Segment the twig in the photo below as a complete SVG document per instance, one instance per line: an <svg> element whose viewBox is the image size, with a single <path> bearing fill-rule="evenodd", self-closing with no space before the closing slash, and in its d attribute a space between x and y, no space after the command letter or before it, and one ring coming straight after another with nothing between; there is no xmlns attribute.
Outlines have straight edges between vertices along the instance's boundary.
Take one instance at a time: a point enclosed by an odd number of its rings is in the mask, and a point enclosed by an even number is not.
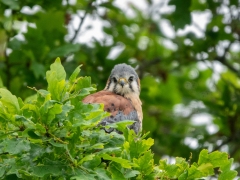
<svg viewBox="0 0 240 180"><path fill-rule="evenodd" d="M89 10L90 10L90 9L92 5L92 1L90 1L87 7L83 16L81 17L79 14L80 22L78 27L75 31L75 32L74 36L70 39L70 41L72 44L76 38L81 30L82 26L87 15Z"/></svg>
<svg viewBox="0 0 240 180"><path fill-rule="evenodd" d="M238 143L232 151L230 151L230 156L233 157L239 150L240 145L239 147Z"/></svg>
<svg viewBox="0 0 240 180"><path fill-rule="evenodd" d="M240 76L240 71L235 68L230 64L224 60L225 61L219 61L217 58L217 60L227 67L228 67L228 69L235 73L239 78Z"/></svg>
<svg viewBox="0 0 240 180"><path fill-rule="evenodd" d="M223 64L224 65L230 70L235 73L239 78L240 76L240 71L238 70L233 66L226 61L226 54L228 53L233 42L230 42L228 46L225 48L224 53L222 56L218 56L214 59L216 60Z"/></svg>
<svg viewBox="0 0 240 180"><path fill-rule="evenodd" d="M193 26L197 28L201 33L205 34L205 31L195 22L193 22Z"/></svg>
<svg viewBox="0 0 240 180"><path fill-rule="evenodd" d="M139 78L141 79L143 76L143 72L145 72L146 68L147 68L156 64L160 62L162 60L160 58L156 58L150 61L147 61L141 64L140 65L138 69L139 71Z"/></svg>
<svg viewBox="0 0 240 180"><path fill-rule="evenodd" d="M227 138L226 140L222 142L219 146L216 146L213 150L213 151L220 150L221 147L227 144L233 140L231 138Z"/></svg>

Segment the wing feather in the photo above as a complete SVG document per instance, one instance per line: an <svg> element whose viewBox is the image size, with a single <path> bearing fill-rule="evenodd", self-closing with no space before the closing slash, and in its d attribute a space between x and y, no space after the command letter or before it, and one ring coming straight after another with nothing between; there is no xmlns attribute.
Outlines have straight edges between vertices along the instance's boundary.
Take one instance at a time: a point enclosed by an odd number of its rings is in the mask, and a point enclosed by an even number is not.
<svg viewBox="0 0 240 180"><path fill-rule="evenodd" d="M134 129L135 132L138 133L140 129L140 124L138 114L130 100L114 93L113 93L109 91L103 90L96 93L90 95L83 99L84 104L85 103L103 103L104 105L104 110L111 113L112 114L108 117L103 119L99 124L106 125L113 123L125 120L132 120L136 121L130 128Z"/></svg>

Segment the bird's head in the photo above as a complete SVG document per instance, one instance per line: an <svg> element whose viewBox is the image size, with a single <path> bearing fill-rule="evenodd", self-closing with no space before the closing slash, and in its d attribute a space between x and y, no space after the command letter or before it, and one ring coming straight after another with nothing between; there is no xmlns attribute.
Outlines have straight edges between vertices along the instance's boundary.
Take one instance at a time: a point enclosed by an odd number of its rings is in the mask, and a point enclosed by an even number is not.
<svg viewBox="0 0 240 180"><path fill-rule="evenodd" d="M105 90L108 90L117 94L124 96L131 94L129 93L137 94L139 97L140 91L140 83L139 78L135 70L130 66L124 63L122 64L115 65L115 66L112 70L106 85Z"/></svg>

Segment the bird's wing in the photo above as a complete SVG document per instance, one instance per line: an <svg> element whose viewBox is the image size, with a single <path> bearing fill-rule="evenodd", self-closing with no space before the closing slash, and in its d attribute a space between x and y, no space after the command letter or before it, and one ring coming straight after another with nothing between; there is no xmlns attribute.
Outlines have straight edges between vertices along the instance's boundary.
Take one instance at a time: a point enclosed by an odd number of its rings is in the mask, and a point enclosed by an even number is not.
<svg viewBox="0 0 240 180"><path fill-rule="evenodd" d="M103 90L96 93L90 95L83 99L84 104L85 103L100 103L104 104L104 110L112 114L108 117L103 119L100 124L105 125L125 120L132 120L136 121L130 128L135 129L133 130L137 133L141 129L137 111L135 109L130 100L125 98L124 97L111 92L109 91Z"/></svg>

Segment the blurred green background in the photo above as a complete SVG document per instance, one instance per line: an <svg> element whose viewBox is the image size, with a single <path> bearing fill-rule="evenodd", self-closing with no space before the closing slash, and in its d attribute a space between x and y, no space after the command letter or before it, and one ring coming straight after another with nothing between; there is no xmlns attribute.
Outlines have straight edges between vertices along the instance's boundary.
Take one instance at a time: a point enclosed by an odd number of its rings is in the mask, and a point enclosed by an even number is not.
<svg viewBox="0 0 240 180"><path fill-rule="evenodd" d="M153 0L141 0L137 1L117 0L102 1L98 0L56 0L52 1L42 0L0 0L0 87L4 86L17 96L25 98L35 93L27 87L46 88L45 72L54 61L56 57L60 57L66 70L70 74L78 65L83 64L81 74L91 76L93 83L97 85L98 90L103 89L112 68L116 64L125 62L136 68L141 80L141 99L143 103L144 120L143 125L144 132L150 131L150 136L155 139L154 151L156 160L160 158L180 156L189 159L191 151L195 161L201 149L205 148L210 151L219 150L228 152L235 160L234 166L240 173L240 58L240 0L234 0Z"/></svg>

